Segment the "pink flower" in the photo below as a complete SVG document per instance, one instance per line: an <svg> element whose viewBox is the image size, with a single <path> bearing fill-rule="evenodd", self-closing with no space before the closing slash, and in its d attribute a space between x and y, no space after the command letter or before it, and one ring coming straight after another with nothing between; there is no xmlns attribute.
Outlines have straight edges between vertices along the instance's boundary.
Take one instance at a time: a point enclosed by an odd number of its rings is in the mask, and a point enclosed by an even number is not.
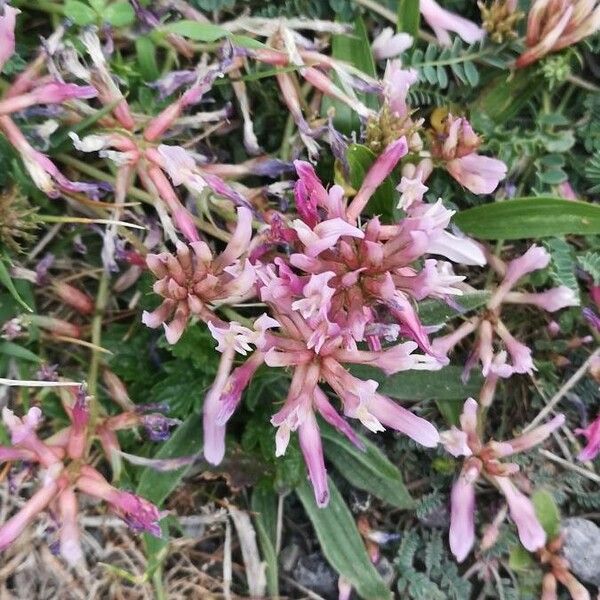
<svg viewBox="0 0 600 600"><path fill-rule="evenodd" d="M298 427L298 433L300 446L308 471L310 480L313 487L316 501L319 507L323 507L327 505L329 500L329 494L326 468L325 468L322 444L318 425L313 412L309 411Z"/></svg>
<svg viewBox="0 0 600 600"><path fill-rule="evenodd" d="M292 226L295 230L304 246L305 254L310 257L316 257L322 252L332 247L338 241L340 237L347 236L357 238L364 238L364 233L360 230L349 223L338 217L324 221L318 224L312 229L302 221L297 219L292 222Z"/></svg>
<svg viewBox="0 0 600 600"><path fill-rule="evenodd" d="M48 477L41 488L37 491L32 496L15 515L8 519L0 528L0 550L3 550L11 544L24 530L33 520L41 512L53 501L60 489L58 484L55 478Z"/></svg>
<svg viewBox="0 0 600 600"><path fill-rule="evenodd" d="M425 193L429 188L425 186L419 177L411 178L403 176L399 184L396 188L401 194L397 207L398 208L406 209L416 202L417 203L421 202Z"/></svg>
<svg viewBox="0 0 600 600"><path fill-rule="evenodd" d="M329 309L335 290L326 284L335 276L335 273L329 271L316 275L311 275L308 283L304 286L303 291L304 298L294 301L291 306L293 310L299 311L306 320L314 317L319 318L325 317Z"/></svg>
<svg viewBox="0 0 600 600"><path fill-rule="evenodd" d="M443 45L451 45L451 40L448 32L452 31L456 33L465 41L470 44L480 40L485 36L485 31L472 22L449 11L443 8L434 0L421 0L419 5L421 13L434 32L439 41Z"/></svg>
<svg viewBox="0 0 600 600"><path fill-rule="evenodd" d="M449 538L450 548L459 563L465 559L471 550L475 541L475 524L474 520L475 512L475 482L479 476L480 464L476 459L471 462L467 461L452 488L451 497L451 509Z"/></svg>
<svg viewBox="0 0 600 600"><path fill-rule="evenodd" d="M82 475L77 479L76 487L88 495L99 498L107 502L111 507L128 525L135 532L146 532L156 537L161 537L161 529L158 521L162 517L157 507L143 498L129 492L119 490L110 485L99 472L91 467L85 466L81 469Z"/></svg>
<svg viewBox="0 0 600 600"><path fill-rule="evenodd" d="M504 301L506 303L531 304L549 312L554 312L569 306L579 306L579 300L576 294L571 288L564 286L559 286L540 293L532 293L510 292L505 296Z"/></svg>
<svg viewBox="0 0 600 600"><path fill-rule="evenodd" d="M191 191L201 193L206 187L206 182L198 172L195 160L189 152L180 146L171 146L163 144L158 146L157 151L162 162L161 165L168 174L175 186L184 185Z"/></svg>
<svg viewBox="0 0 600 600"><path fill-rule="evenodd" d="M514 486L510 478L519 468L516 464L502 463L499 459L515 453L525 451L542 442L554 431L564 423L564 415L558 415L549 422L507 442L497 442L493 440L485 443L480 439L477 426L478 416L478 403L470 397L465 403L460 419L461 429L454 428L441 434L441 440L446 450L454 456L466 456L461 472L452 489L451 506L450 547L459 562L465 559L474 544L475 482L481 475L496 484L507 500L511 516L517 527L521 542L530 551L534 551L545 544L545 533L535 514L531 501Z"/></svg>
<svg viewBox="0 0 600 600"><path fill-rule="evenodd" d="M394 30L390 27L385 27L373 41L371 47L375 60L383 60L396 57L409 48L413 44L413 39L411 35L402 32L394 34Z"/></svg>
<svg viewBox="0 0 600 600"><path fill-rule="evenodd" d="M16 21L16 15L20 13L21 11L7 4L4 5L3 13L0 17L0 72L4 65L14 53L15 49L15 36L14 32Z"/></svg>
<svg viewBox="0 0 600 600"><path fill-rule="evenodd" d="M347 209L347 220L354 223L377 188L390 174L397 164L400 159L408 153L408 147L406 138L402 137L388 145L382 153L375 161L365 176L359 190Z"/></svg>
<svg viewBox="0 0 600 600"><path fill-rule="evenodd" d="M14 445L22 444L25 440L35 432L43 419L41 410L37 407L30 408L27 414L21 418L17 417L12 410L5 407L2 410L2 419L11 436L11 440Z"/></svg>
<svg viewBox="0 0 600 600"><path fill-rule="evenodd" d="M455 457L464 456L471 456L472 452L468 444L468 433L454 426L449 430L440 433L440 440L446 451Z"/></svg>
<svg viewBox="0 0 600 600"><path fill-rule="evenodd" d="M418 79L418 72L414 69L402 69L402 65L400 60L389 60L386 66L383 83L384 85L384 95L394 115L401 117L408 116L409 109L407 105L406 100L410 86L414 84Z"/></svg>
<svg viewBox="0 0 600 600"><path fill-rule="evenodd" d="M319 206L325 208L328 204L328 193L318 178L314 169L310 163L304 161L296 160L294 164L298 177L297 181L294 188L294 195L296 203L296 208L301 218L309 227L313 227L318 223L319 219L317 208Z"/></svg>
<svg viewBox="0 0 600 600"><path fill-rule="evenodd" d="M61 524L60 529L60 553L69 565L74 566L83 561L83 552L81 546L77 517L78 509L76 496L72 488L69 487L62 491L57 500Z"/></svg>
<svg viewBox="0 0 600 600"><path fill-rule="evenodd" d="M248 328L243 326L233 321L228 323L226 327L221 327L209 322L208 327L213 337L218 343L216 349L222 353L229 349L233 349L236 352L245 356L251 349L250 343L252 343L254 338L254 332Z"/></svg>
<svg viewBox="0 0 600 600"><path fill-rule="evenodd" d="M508 477L494 477L495 481L507 500L510 514L517 527L520 541L528 551L533 552L544 546L546 542L546 534L536 515L532 502L522 493L517 489Z"/></svg>
<svg viewBox="0 0 600 600"><path fill-rule="evenodd" d="M505 164L500 160L480 155L476 153L472 153L462 157L453 159L447 163L446 167L449 173L462 185L475 194L490 194L496 189L500 181L506 176L507 168Z"/></svg>
<svg viewBox="0 0 600 600"><path fill-rule="evenodd" d="M582 435L586 438L586 445L582 451L578 455L579 460L584 461L593 460L600 452L600 414L594 421L585 428L579 428L575 430L575 434Z"/></svg>

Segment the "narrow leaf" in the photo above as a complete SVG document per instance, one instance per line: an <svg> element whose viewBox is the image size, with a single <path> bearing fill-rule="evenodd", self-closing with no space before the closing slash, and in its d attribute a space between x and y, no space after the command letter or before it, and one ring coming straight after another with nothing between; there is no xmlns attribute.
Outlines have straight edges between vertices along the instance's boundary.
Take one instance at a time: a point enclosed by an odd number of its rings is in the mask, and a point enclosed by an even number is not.
<svg viewBox="0 0 600 600"><path fill-rule="evenodd" d="M269 596L275 598L279 596L278 577L278 559L275 548L276 542L277 497L271 486L268 490L266 486L256 486L252 494L251 505L254 516L255 523L262 555L267 565L266 573Z"/></svg>
<svg viewBox="0 0 600 600"><path fill-rule="evenodd" d="M368 34L363 20L359 15L355 21L353 34L334 35L332 41L332 53L334 58L347 62L368 75L376 78L376 69L370 46ZM360 129L360 122L358 117L345 103L324 96L321 112L325 115L331 106L335 109L334 123L336 128L349 135L352 131ZM357 98L370 108L377 108L378 102L377 98L371 94L357 93ZM336 74L332 74L333 82L339 86L341 82Z"/></svg>
<svg viewBox="0 0 600 600"><path fill-rule="evenodd" d="M182 20L175 22L166 24L162 26L162 30L169 33L175 33L195 41L206 42L213 42L229 35L228 31L220 26L209 23L202 23L190 20Z"/></svg>
<svg viewBox="0 0 600 600"><path fill-rule="evenodd" d="M410 34L415 40L418 36L419 31L420 15L419 0L399 0L398 4L397 21L397 27L398 31L403 31Z"/></svg>
<svg viewBox="0 0 600 600"><path fill-rule="evenodd" d="M306 479L295 489L312 523L320 543L323 553L334 569L348 580L362 598L369 600L390 600L392 596L385 583L371 562L352 516L340 493L332 480L329 479L330 500L327 508L318 508L315 502L312 488Z"/></svg>
<svg viewBox="0 0 600 600"><path fill-rule="evenodd" d="M379 382L378 392L396 399L416 402L429 399L448 400L465 399L470 396L477 396L483 382L480 374L473 372L468 382L463 383L461 378L463 367L451 365L435 372L423 371L407 371L388 376L378 369L363 365L356 365L349 368L351 372L362 379L372 379Z"/></svg>
<svg viewBox="0 0 600 600"><path fill-rule="evenodd" d="M380 449L366 438L359 436L365 447L365 451L359 450L346 438L330 427L321 426L321 436L323 440L326 455L340 473L354 486L360 489L365 490L391 505L401 509L408 509L413 507L414 503L407 489L404 484L401 472L385 455Z"/></svg>
<svg viewBox="0 0 600 600"><path fill-rule="evenodd" d="M36 363L41 363L42 359L28 349L9 341L4 341L0 343L0 353L16 358Z"/></svg>
<svg viewBox="0 0 600 600"><path fill-rule="evenodd" d="M486 291L478 291L458 296L453 297L454 307L440 300L428 300L424 301L419 304L419 317L424 325L435 325L443 323L455 317L485 305L491 296L491 293Z"/></svg>
<svg viewBox="0 0 600 600"><path fill-rule="evenodd" d="M571 201L556 197L541 196L522 198L478 206L457 213L454 218L455 223L466 233L479 238L492 240L499 239L512 240L576 234L587 235L600 233L600 205L577 201Z"/></svg>
<svg viewBox="0 0 600 600"><path fill-rule="evenodd" d="M560 532L560 513L553 496L549 491L541 489L535 491L531 498L535 509L536 515L549 539L555 538Z"/></svg>
<svg viewBox="0 0 600 600"><path fill-rule="evenodd" d="M29 312L33 312L33 309L22 299L17 290L11 278L8 270L5 264L1 258L0 261L0 282L8 291L14 299L16 301L25 309Z"/></svg>

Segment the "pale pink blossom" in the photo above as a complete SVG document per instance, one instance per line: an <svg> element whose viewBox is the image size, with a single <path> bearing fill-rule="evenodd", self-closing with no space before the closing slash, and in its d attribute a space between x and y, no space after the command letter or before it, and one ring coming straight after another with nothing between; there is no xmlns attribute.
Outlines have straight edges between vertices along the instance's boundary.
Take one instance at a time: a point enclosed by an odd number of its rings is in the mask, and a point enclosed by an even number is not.
<svg viewBox="0 0 600 600"><path fill-rule="evenodd" d="M546 534L535 513L534 507L530 499L517 489L508 477L495 477L494 479L507 501L509 508L510 515L517 527L520 541L528 551L533 552L544 546L546 542Z"/></svg>
<svg viewBox="0 0 600 600"><path fill-rule="evenodd" d="M464 431L454 426L449 430L440 433L440 441L446 451L455 457L464 456L471 456L472 452L468 444L468 434Z"/></svg>
<svg viewBox="0 0 600 600"><path fill-rule="evenodd" d="M248 328L234 321L230 321L226 327L221 327L209 322L208 327L213 337L218 343L216 348L218 352L223 352L227 349L231 348L236 352L245 356L252 349L250 345L254 338L254 332Z"/></svg>
<svg viewBox="0 0 600 600"><path fill-rule="evenodd" d="M403 32L395 33L391 27L385 27L372 42L371 47L375 60L383 60L395 57L411 47L413 40L412 36Z"/></svg>
<svg viewBox="0 0 600 600"><path fill-rule="evenodd" d="M507 168L506 164L500 160L473 153L462 157L453 159L447 163L446 167L449 173L462 185L475 194L490 194L496 189L500 181L506 176Z"/></svg>
<svg viewBox="0 0 600 600"><path fill-rule="evenodd" d="M484 477L497 486L508 502L510 514L517 527L520 540L528 551L535 551L545 544L545 533L535 514L531 501L515 487L510 477L519 470L518 464L504 463L499 460L515 453L525 451L543 442L554 431L564 423L564 415L558 415L547 423L511 440L504 442L491 441L484 443L480 436L478 426L478 403L470 397L465 403L460 419L460 429L454 427L449 431L440 433L441 441L447 451L454 456L466 456L461 472L452 489L451 504L450 547L459 562L463 561L469 553L474 543L475 483L479 477Z"/></svg>
<svg viewBox="0 0 600 600"><path fill-rule="evenodd" d="M156 537L161 537L161 529L159 523L161 515L157 507L141 497L126 491L119 490L108 483L96 469L85 466L82 470L82 474L76 482L76 487L81 491L93 497L99 498L107 502L114 512L124 520L133 531L140 532L146 532Z"/></svg>
<svg viewBox="0 0 600 600"><path fill-rule="evenodd" d="M161 165L168 174L175 186L184 185L191 191L201 193L207 186L206 182L199 173L193 156L186 150L180 146L171 146L163 144L158 146L157 151L162 161Z"/></svg>
<svg viewBox="0 0 600 600"><path fill-rule="evenodd" d="M61 524L60 529L60 554L70 566L75 566L83 560L83 552L81 545L77 517L78 509L76 496L72 488L69 487L62 491L57 500Z"/></svg>
<svg viewBox="0 0 600 600"><path fill-rule="evenodd" d="M310 480L314 490L316 502L319 507L323 507L327 505L329 500L329 494L326 468L325 468L322 444L318 425L313 412L309 411L298 427L298 434L300 447L307 467Z"/></svg>
<svg viewBox="0 0 600 600"><path fill-rule="evenodd" d="M476 459L471 462L467 461L457 480L453 485L451 495L451 510L449 536L450 549L460 564L467 557L475 542L475 482L479 476L480 463Z"/></svg>
<svg viewBox="0 0 600 600"><path fill-rule="evenodd" d="M0 550L7 548L25 529L35 518L41 512L53 501L60 489L56 479L48 478L43 486L37 490L15 515L8 519L0 528Z"/></svg>
<svg viewBox="0 0 600 600"><path fill-rule="evenodd" d="M324 251L330 248L343 236L358 238L364 238L364 232L339 217L319 223L312 229L302 221L297 219L292 222L292 226L298 235L299 239L305 245L305 253L310 257L315 257Z"/></svg>
<svg viewBox="0 0 600 600"><path fill-rule="evenodd" d="M474 23L462 17L443 8L434 0L420 0L419 7L422 15L426 21L433 30L440 43L444 45L451 45L451 39L448 31L456 32L465 42L471 44L482 39L485 35L485 31Z"/></svg>
<svg viewBox="0 0 600 600"><path fill-rule="evenodd" d="M15 52L15 35L14 31L16 23L16 15L22 12L6 3L3 9L3 13L0 17L0 72L4 65Z"/></svg>
<svg viewBox="0 0 600 600"><path fill-rule="evenodd" d="M575 292L570 288L566 286L560 286L538 293L508 292L504 298L504 303L531 304L549 312L554 312L570 306L579 306L579 300Z"/></svg>
<svg viewBox="0 0 600 600"><path fill-rule="evenodd" d="M429 188L425 186L419 177L410 178L403 176L399 184L396 188L401 194L397 207L398 208L406 209L416 202L421 202L425 193Z"/></svg>
<svg viewBox="0 0 600 600"><path fill-rule="evenodd" d="M384 95L394 115L398 117L403 117L408 116L409 109L406 101L409 89L418 79L418 72L414 69L403 69L402 64L400 60L391 60L387 62L383 80L384 86Z"/></svg>
<svg viewBox="0 0 600 600"><path fill-rule="evenodd" d="M335 290L327 285L330 280L336 276L334 272L327 271L316 275L311 275L309 281L304 287L302 291L304 297L291 303L292 309L300 312L305 319L309 319L313 317L324 317L329 309Z"/></svg>

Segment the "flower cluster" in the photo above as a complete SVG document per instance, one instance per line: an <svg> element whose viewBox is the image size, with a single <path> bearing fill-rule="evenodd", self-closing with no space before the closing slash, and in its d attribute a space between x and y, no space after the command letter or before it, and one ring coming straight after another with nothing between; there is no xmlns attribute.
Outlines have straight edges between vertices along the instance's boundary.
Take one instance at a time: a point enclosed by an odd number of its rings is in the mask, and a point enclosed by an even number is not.
<svg viewBox="0 0 600 600"><path fill-rule="evenodd" d="M22 417L17 417L11 409L3 408L2 419L11 439L11 447L0 447L0 462L20 462L39 467L40 487L17 513L0 526L0 549L4 549L15 540L40 513L47 510L55 517L58 525L58 545L61 556L71 565L77 564L83 558L77 521L79 493L105 502L110 510L122 518L136 532L144 531L156 536L162 535L158 522L162 515L156 506L139 496L112 486L96 468L87 463L87 446L94 437L98 439L117 477L122 456L116 434L119 430L144 427L152 440L163 440L167 437L169 428L179 424L177 420L167 418L157 412L145 414L142 407L113 416L92 420L89 407L89 399L82 388L75 393L62 392L63 406L70 420L70 425L43 440L36 434L43 420L40 408L33 407Z"/></svg>
<svg viewBox="0 0 600 600"><path fill-rule="evenodd" d="M441 434L442 443L447 451L455 457L465 457L461 472L453 487L451 497L450 547L459 562L463 561L469 553L475 541L474 513L475 509L475 485L480 477L484 477L500 490L507 502L511 516L517 527L521 542L527 550L532 551L542 548L546 542L546 534L537 517L532 502L515 486L510 477L519 471L519 466L513 463L502 463L500 459L525 451L544 441L549 435L564 423L564 415L558 415L549 422L515 438L504 442L491 441L484 443L481 439L477 419L479 406L474 399L469 398L465 403L460 420L461 429L455 427Z"/></svg>

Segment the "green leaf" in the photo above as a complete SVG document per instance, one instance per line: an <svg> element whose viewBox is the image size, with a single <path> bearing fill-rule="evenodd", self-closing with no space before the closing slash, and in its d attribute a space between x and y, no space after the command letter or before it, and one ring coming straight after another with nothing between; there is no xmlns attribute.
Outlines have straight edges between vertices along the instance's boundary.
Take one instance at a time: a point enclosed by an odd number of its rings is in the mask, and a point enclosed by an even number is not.
<svg viewBox="0 0 600 600"><path fill-rule="evenodd" d="M522 198L478 206L457 213L453 220L465 233L479 238L495 240L500 239L509 240L534 238L574 234L587 235L600 233L600 205L577 201L571 201L556 197L542 196Z"/></svg>
<svg viewBox="0 0 600 600"><path fill-rule="evenodd" d="M481 387L483 380L480 374L473 372L468 382L464 384L461 379L463 367L451 365L435 372L421 371L405 371L389 376L376 368L363 365L353 365L349 370L356 376L362 379L372 379L379 382L378 392L399 400L418 401L434 399L439 400L450 400L465 399L470 396L477 396Z"/></svg>
<svg viewBox="0 0 600 600"><path fill-rule="evenodd" d="M368 34L363 20L359 15L354 22L354 31L349 35L334 35L332 41L332 53L334 58L347 62L372 77L376 77L376 69L370 46ZM324 96L321 112L325 115L330 107L334 107L335 111L334 124L341 131L348 134L355 130L360 130L360 122L358 116L345 104L337 100ZM357 97L370 108L377 109L378 101L374 94L357 93ZM340 81L336 74L332 74L333 80L336 85L340 86Z"/></svg>
<svg viewBox="0 0 600 600"><path fill-rule="evenodd" d="M98 14L102 14L106 6L106 0L88 0L89 4Z"/></svg>
<svg viewBox="0 0 600 600"><path fill-rule="evenodd" d="M419 31L420 15L419 0L399 0L398 4L397 19L397 30L409 33L415 40L418 36Z"/></svg>
<svg viewBox="0 0 600 600"><path fill-rule="evenodd" d="M504 73L495 78L485 87L477 101L477 105L496 123L504 123L516 115L523 107L539 90L540 77L529 69L523 69L515 72Z"/></svg>
<svg viewBox="0 0 600 600"><path fill-rule="evenodd" d="M317 507L310 483L306 479L296 488L296 492L302 503L312 523L320 543L323 554L336 571L347 579L361 597L370 600L387 600L392 598L392 594L373 565L370 559L352 516L341 495L333 481L329 479L330 500L328 506L324 508Z"/></svg>
<svg viewBox="0 0 600 600"><path fill-rule="evenodd" d="M41 363L42 359L28 349L9 341L4 341L0 343L0 353L16 358L36 363Z"/></svg>
<svg viewBox="0 0 600 600"><path fill-rule="evenodd" d="M132 6L126 0L122 0L111 4L105 9L101 15L104 21L115 27L123 27L131 25L135 20L135 13Z"/></svg>
<svg viewBox="0 0 600 600"><path fill-rule="evenodd" d="M449 425L458 425L461 413L462 413L464 403L464 399L443 399L445 400L436 399L435 401L439 411Z"/></svg>
<svg viewBox="0 0 600 600"><path fill-rule="evenodd" d="M156 47L150 37L146 36L141 36L136 38L135 43L138 63L142 77L147 81L152 81L157 79L160 74L156 60Z"/></svg>
<svg viewBox="0 0 600 600"><path fill-rule="evenodd" d="M347 155L350 171L350 184L355 190L359 189L364 179L366 174L376 159L375 155L370 149L363 145L357 144L353 144L348 148ZM394 188L394 183L390 177L387 177L372 195L367 205L368 213L382 215L385 221L391 221L394 217L396 194Z"/></svg>
<svg viewBox="0 0 600 600"><path fill-rule="evenodd" d="M578 262L581 268L589 274L592 278L594 282L594 285L600 285L600 252L594 252L590 251L585 254L578 257Z"/></svg>
<svg viewBox="0 0 600 600"><path fill-rule="evenodd" d="M195 41L206 42L213 42L229 35L228 31L220 26L209 23L202 23L190 20L182 20L175 22L166 24L162 26L162 30L169 33L174 33Z"/></svg>
<svg viewBox="0 0 600 600"><path fill-rule="evenodd" d="M269 48L269 46L251 37L242 35L230 35L231 42L235 45L251 49L262 49Z"/></svg>
<svg viewBox="0 0 600 600"><path fill-rule="evenodd" d="M424 301L419 304L419 318L424 325L435 325L443 323L457 316L485 305L492 295L487 291L477 291L459 296L454 296L453 300L461 309L460 311L440 300L428 300Z"/></svg>
<svg viewBox="0 0 600 600"><path fill-rule="evenodd" d="M580 301L580 292L579 287L575 273L576 266L573 251L570 245L563 238L552 238L545 241L544 245L549 252L552 258L550 271L552 278L557 285L562 285L571 289Z"/></svg>
<svg viewBox="0 0 600 600"><path fill-rule="evenodd" d="M77 0L66 0L64 7L64 13L67 18L80 26L85 26L97 22L97 14L95 10L86 4Z"/></svg>
<svg viewBox="0 0 600 600"><path fill-rule="evenodd" d="M267 565L266 573L269 596L275 598L279 596L278 577L278 558L275 550L276 542L277 502L277 497L271 486L269 489L264 485L258 485L253 491L251 501L251 506L254 513L254 518L260 546L263 557Z"/></svg>
<svg viewBox="0 0 600 600"><path fill-rule="evenodd" d="M560 532L560 512L551 493L546 490L541 489L535 491L531 497L535 510L536 515L549 539L555 538Z"/></svg>
<svg viewBox="0 0 600 600"><path fill-rule="evenodd" d="M320 425L325 452L327 457L341 474L355 487L367 491L396 508L407 509L414 507L414 502L404 484L401 472L385 455L379 448L363 436L359 436L365 447L365 451L361 451L345 437L331 427Z"/></svg>
<svg viewBox="0 0 600 600"><path fill-rule="evenodd" d="M0 258L0 282L8 291L16 302L17 302L25 309L29 312L33 312L32 308L22 299L17 290L11 278L8 270L3 260Z"/></svg>
<svg viewBox="0 0 600 600"><path fill-rule="evenodd" d="M509 559L509 566L512 570L520 572L529 570L536 566L531 555L525 548L520 545L516 545L510 550Z"/></svg>

